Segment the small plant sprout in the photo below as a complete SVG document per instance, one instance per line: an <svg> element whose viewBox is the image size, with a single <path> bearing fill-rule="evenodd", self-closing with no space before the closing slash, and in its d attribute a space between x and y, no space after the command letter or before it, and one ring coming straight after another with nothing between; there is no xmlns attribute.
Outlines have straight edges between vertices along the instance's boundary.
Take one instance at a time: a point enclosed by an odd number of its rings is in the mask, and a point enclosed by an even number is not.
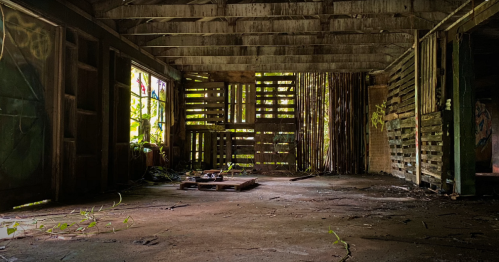
<svg viewBox="0 0 499 262"><path fill-rule="evenodd" d="M351 253L349 248L349 244L341 239L336 232L334 232L329 226L329 234L334 234L336 237L337 239L334 243L333 241L333 245L341 243L343 244L345 248L347 253L340 261L340 262L344 262L345 261L349 258Z"/></svg>
<svg viewBox="0 0 499 262"><path fill-rule="evenodd" d="M120 198L118 203L115 202L111 207L107 208L101 206L98 210L94 207L89 210L80 210L78 213L75 209L63 217L66 219L70 219L78 222L67 223L69 222L54 222L54 224L46 225L40 223L40 220L36 219L29 223L30 227L26 229L21 226L20 222L15 222L7 224L3 224L2 226L7 227L7 234L12 236L14 238L20 227L25 234L28 231L52 235L71 234L97 234L102 232L99 226L103 223L106 218L106 211L112 210L121 204L122 200L122 196L118 193ZM127 216L122 223L126 225L119 228L112 227L112 222L106 221L105 228L107 228L107 232L115 232L132 227L134 223L132 216ZM91 229L97 229L95 230L89 230Z"/></svg>

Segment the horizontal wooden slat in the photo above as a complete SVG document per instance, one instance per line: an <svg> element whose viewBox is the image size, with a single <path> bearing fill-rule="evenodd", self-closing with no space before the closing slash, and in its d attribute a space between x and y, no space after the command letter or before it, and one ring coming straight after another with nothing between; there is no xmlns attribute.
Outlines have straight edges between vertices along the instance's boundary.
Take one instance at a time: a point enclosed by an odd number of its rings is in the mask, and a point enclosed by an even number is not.
<svg viewBox="0 0 499 262"><path fill-rule="evenodd" d="M256 153L255 156L255 162L280 162L295 163L296 159L296 158L294 155L290 154L260 154Z"/></svg>
<svg viewBox="0 0 499 262"><path fill-rule="evenodd" d="M281 104L276 106L272 105L258 104L257 103L256 108L262 109L260 108L275 108L273 107L280 108L294 108L292 109L296 108L296 105L292 104L294 105L281 105Z"/></svg>
<svg viewBox="0 0 499 262"><path fill-rule="evenodd" d="M426 142L434 142L432 141L438 142L443 141L443 134L439 133L440 134L430 135L426 134L422 134L421 139L421 141Z"/></svg>
<svg viewBox="0 0 499 262"><path fill-rule="evenodd" d="M225 111L221 110L212 110L210 111L186 111L186 115L221 115L225 114Z"/></svg>
<svg viewBox="0 0 499 262"><path fill-rule="evenodd" d="M443 148L443 146L441 145L422 145L421 147L421 151L439 152L442 152Z"/></svg>
<svg viewBox="0 0 499 262"><path fill-rule="evenodd" d="M256 124L268 123L273 124L294 124L296 123L296 119L292 118L259 118L257 119L256 120ZM283 112L279 113L277 114L287 114Z"/></svg>
<svg viewBox="0 0 499 262"><path fill-rule="evenodd" d="M219 122L224 121L224 118L191 118L189 119L190 118L186 119L186 122L193 122L208 121Z"/></svg>
<svg viewBox="0 0 499 262"><path fill-rule="evenodd" d="M437 155L425 154L421 154L421 159L424 160L435 162L441 162L443 157L442 155Z"/></svg>
<svg viewBox="0 0 499 262"><path fill-rule="evenodd" d="M225 97L204 97L200 98L185 98L185 102L188 103L205 102L223 102L225 101Z"/></svg>
<svg viewBox="0 0 499 262"><path fill-rule="evenodd" d="M223 108L226 106L222 103L218 104L199 104L189 105L185 105L186 109L197 109L214 108Z"/></svg>
<svg viewBox="0 0 499 262"><path fill-rule="evenodd" d="M257 76L256 79L256 81L296 81L296 76Z"/></svg>
<svg viewBox="0 0 499 262"><path fill-rule="evenodd" d="M203 91L184 91L184 92L186 95L199 94L197 95L202 94L208 94L212 95L219 94L224 94L224 90L207 90Z"/></svg>
<svg viewBox="0 0 499 262"><path fill-rule="evenodd" d="M402 143L401 139L397 139L393 140L389 140L389 145L401 145Z"/></svg>
<svg viewBox="0 0 499 262"><path fill-rule="evenodd" d="M186 83L184 86L185 89L213 89L217 88L224 89L225 87L225 83L223 82L196 82L192 83Z"/></svg>
<svg viewBox="0 0 499 262"><path fill-rule="evenodd" d="M435 126L431 126L423 127L421 129L421 133L426 133L439 132L443 132L443 126L439 125Z"/></svg>
<svg viewBox="0 0 499 262"><path fill-rule="evenodd" d="M281 124L283 125L275 124L255 124L255 131L258 132L295 132L296 130L296 125L294 124Z"/></svg>

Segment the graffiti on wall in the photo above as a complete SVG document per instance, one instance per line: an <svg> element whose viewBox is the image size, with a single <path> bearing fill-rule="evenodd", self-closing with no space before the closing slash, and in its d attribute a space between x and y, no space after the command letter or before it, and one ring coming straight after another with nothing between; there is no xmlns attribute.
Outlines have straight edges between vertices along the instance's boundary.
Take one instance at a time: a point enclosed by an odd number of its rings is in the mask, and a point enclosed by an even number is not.
<svg viewBox="0 0 499 262"><path fill-rule="evenodd" d="M384 118L386 107L386 101L380 105L376 105L376 107L377 111L372 113L372 119L371 117L372 124L375 128L376 130L378 127L378 123L381 127L381 131L383 131L384 127Z"/></svg>
<svg viewBox="0 0 499 262"><path fill-rule="evenodd" d="M12 41L16 43L19 48L26 48L34 57L38 59L43 60L47 59L50 55L53 47L51 39L48 32L35 23L27 21L21 17L19 13L15 12L11 12L7 14L5 20L9 23L8 29L13 33L9 34Z"/></svg>
<svg viewBox="0 0 499 262"><path fill-rule="evenodd" d="M476 126L475 130L476 138L476 144L475 142L476 147L485 147L490 140L492 133L492 118L490 112L487 110L486 105L478 101L477 100L475 108L475 116Z"/></svg>

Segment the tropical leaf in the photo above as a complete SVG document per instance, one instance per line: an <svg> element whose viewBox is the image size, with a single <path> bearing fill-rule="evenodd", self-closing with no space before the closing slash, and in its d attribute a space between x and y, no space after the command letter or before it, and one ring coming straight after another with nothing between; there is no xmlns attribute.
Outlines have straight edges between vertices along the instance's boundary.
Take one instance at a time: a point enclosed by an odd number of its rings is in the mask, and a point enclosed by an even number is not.
<svg viewBox="0 0 499 262"><path fill-rule="evenodd" d="M7 234L9 235L14 234L17 230L17 228L7 228Z"/></svg>
<svg viewBox="0 0 499 262"><path fill-rule="evenodd" d="M62 231L66 229L67 227L68 229L68 224L67 223L63 223L60 227L61 232Z"/></svg>
<svg viewBox="0 0 499 262"><path fill-rule="evenodd" d="M95 222L90 223L87 227L87 228L91 228L96 226L97 223Z"/></svg>

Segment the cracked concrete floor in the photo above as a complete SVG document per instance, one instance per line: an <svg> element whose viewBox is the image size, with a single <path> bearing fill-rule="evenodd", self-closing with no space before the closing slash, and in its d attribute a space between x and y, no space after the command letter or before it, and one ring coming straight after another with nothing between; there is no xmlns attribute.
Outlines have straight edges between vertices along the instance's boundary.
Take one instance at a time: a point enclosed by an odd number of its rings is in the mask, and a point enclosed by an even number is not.
<svg viewBox="0 0 499 262"><path fill-rule="evenodd" d="M499 261L499 206L496 198L478 198L453 201L445 197L412 188L408 191L399 187L411 187L405 182L391 176L369 175L321 177L292 182L287 178L259 177L259 187L238 193L190 190L177 190L177 186L167 184L143 187L123 193L123 204L108 214L117 219L132 215L135 225L129 230L63 240L44 235L29 236L11 241L0 241L0 246L7 246L0 254L5 261L340 261L346 252L342 245L331 245L337 238L328 232L330 228L350 244L351 256L348 261ZM1 214L3 218L51 217L45 214L63 214L76 210L109 204L116 200L116 194L109 194L77 204L65 205L57 204ZM186 206L168 210L174 204Z"/></svg>

